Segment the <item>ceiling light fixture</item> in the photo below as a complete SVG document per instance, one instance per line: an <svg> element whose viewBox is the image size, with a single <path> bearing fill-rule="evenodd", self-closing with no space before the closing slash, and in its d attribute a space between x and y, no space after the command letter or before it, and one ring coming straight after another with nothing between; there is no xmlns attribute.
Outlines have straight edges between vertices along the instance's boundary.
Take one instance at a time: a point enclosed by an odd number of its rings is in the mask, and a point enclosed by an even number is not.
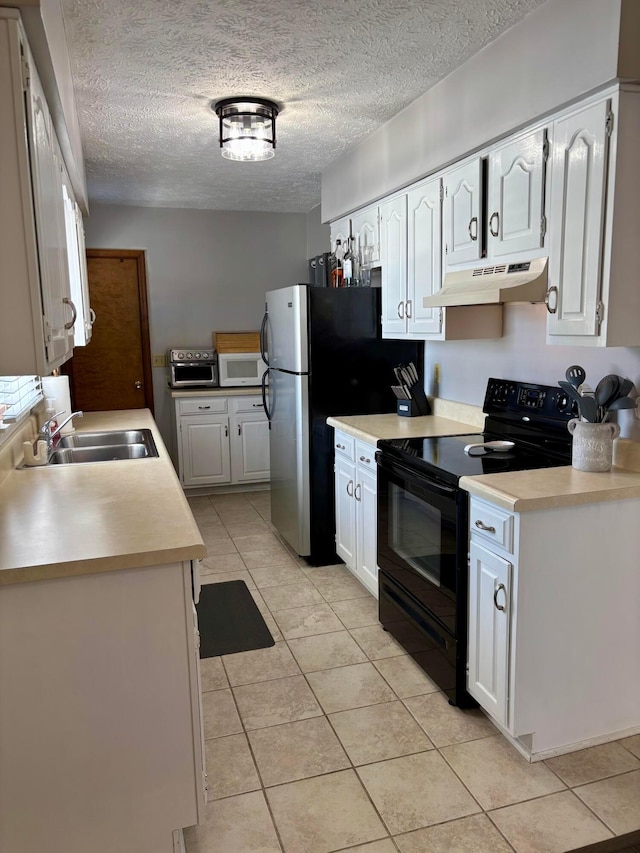
<svg viewBox="0 0 640 853"><path fill-rule="evenodd" d="M223 157L230 160L250 162L266 160L274 157L276 142L275 123L279 110L277 104L267 99L243 97L221 99L211 107L219 117L219 141Z"/></svg>

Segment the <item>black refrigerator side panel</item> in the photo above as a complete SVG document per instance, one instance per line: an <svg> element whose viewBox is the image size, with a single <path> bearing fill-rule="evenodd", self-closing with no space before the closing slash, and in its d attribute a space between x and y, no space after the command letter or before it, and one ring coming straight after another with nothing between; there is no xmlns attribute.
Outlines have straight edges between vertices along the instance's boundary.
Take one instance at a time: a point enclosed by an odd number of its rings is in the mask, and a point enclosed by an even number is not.
<svg viewBox="0 0 640 853"><path fill-rule="evenodd" d="M309 294L308 330L310 353L309 401L310 413L311 563L321 564L336 563L333 452L333 429L326 424L326 417L364 414L387 413L396 411L396 399L389 387L396 383L393 368L399 364L413 361L421 375L423 367L423 346L422 342L385 340L381 339L381 292L379 288L311 288Z"/></svg>

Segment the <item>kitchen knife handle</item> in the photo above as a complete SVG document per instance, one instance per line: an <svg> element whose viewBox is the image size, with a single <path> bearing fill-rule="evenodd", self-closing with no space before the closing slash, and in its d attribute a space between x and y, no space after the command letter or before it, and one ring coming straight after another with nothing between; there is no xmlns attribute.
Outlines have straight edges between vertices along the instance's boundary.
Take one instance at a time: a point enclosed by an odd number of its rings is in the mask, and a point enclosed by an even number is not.
<svg viewBox="0 0 640 853"><path fill-rule="evenodd" d="M497 237L499 236L499 221L500 219L498 210L491 215L489 223L489 229L492 236ZM493 222L496 218L496 226L494 231Z"/></svg>
<svg viewBox="0 0 640 853"><path fill-rule="evenodd" d="M347 493L349 497L353 497L354 493L353 485L354 486L353 480L350 480L347 485L346 488ZM350 489L351 486L351 491Z"/></svg>
<svg viewBox="0 0 640 853"><path fill-rule="evenodd" d="M506 588L504 584L500 583L497 587L494 592L494 596L493 596L495 608L503 613L506 609L506 605L499 605L497 599L498 593L502 590L505 594L505 603L506 601Z"/></svg>

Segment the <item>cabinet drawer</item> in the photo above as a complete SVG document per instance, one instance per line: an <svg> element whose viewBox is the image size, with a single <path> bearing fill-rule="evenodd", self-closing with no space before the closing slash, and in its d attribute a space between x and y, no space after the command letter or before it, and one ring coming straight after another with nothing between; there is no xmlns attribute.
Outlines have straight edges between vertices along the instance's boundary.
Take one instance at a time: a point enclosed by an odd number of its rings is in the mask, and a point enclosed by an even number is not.
<svg viewBox="0 0 640 853"><path fill-rule="evenodd" d="M241 396L229 398L230 408L231 412L235 413L260 412L264 413L262 399L261 395L253 396Z"/></svg>
<svg viewBox="0 0 640 853"><path fill-rule="evenodd" d="M342 432L336 430L334 438L334 449L336 454L353 462L355 459L355 445L356 443L354 438Z"/></svg>
<svg viewBox="0 0 640 853"><path fill-rule="evenodd" d="M195 415L200 414L204 415L213 413L218 414L222 414L227 413L228 402L226 397L214 397L210 398L200 397L196 398L179 399L179 411L181 415Z"/></svg>
<svg viewBox="0 0 640 853"><path fill-rule="evenodd" d="M358 465L376 473L375 447L366 443L357 440L355 451L355 459Z"/></svg>
<svg viewBox="0 0 640 853"><path fill-rule="evenodd" d="M514 518L512 514L493 505L472 497L470 503L470 529L474 537L486 541L490 541L512 553L513 549L513 538Z"/></svg>

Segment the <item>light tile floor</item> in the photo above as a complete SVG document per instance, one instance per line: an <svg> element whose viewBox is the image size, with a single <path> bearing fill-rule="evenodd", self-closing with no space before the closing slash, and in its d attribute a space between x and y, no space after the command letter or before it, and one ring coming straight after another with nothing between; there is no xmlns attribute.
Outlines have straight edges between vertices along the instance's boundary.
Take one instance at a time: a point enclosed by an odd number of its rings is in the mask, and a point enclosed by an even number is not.
<svg viewBox="0 0 640 853"><path fill-rule="evenodd" d="M242 578L248 585L276 641L274 647L202 660L202 679L206 758L210 787L205 824L185 831L187 853L510 853L559 853L604 842L609 852L613 839L640 827L640 735L532 765L524 761L481 712L455 709L378 623L376 602L343 565L313 569L285 548L269 523L270 492L247 492L189 499L210 555L201 565L203 584Z"/></svg>

